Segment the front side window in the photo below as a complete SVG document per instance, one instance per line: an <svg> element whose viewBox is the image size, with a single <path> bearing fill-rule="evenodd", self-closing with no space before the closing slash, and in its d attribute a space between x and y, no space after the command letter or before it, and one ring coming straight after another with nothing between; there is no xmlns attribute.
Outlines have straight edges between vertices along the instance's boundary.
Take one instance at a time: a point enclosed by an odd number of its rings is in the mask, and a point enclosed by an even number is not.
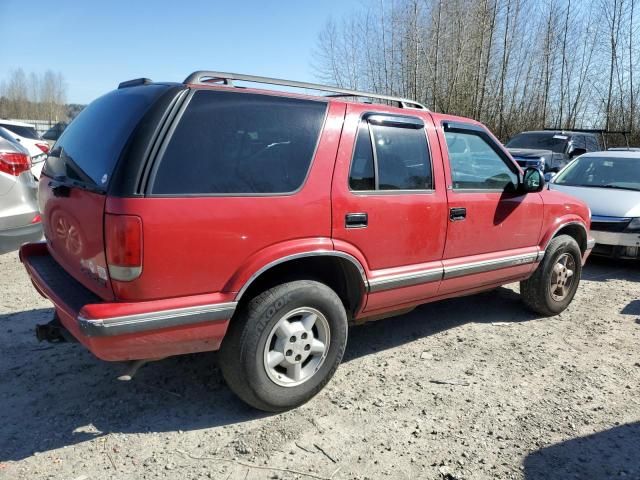
<svg viewBox="0 0 640 480"><path fill-rule="evenodd" d="M152 188L154 194L280 194L294 192L302 186L313 158L327 108L326 102L267 95L201 90L195 93L170 140L160 162Z"/></svg>
<svg viewBox="0 0 640 480"><path fill-rule="evenodd" d="M445 131L445 135L449 156L453 186L454 189L465 190L503 190L510 186L516 186L518 182L518 176L505 162L502 158L482 136L474 132L461 131Z"/></svg>
<svg viewBox="0 0 640 480"><path fill-rule="evenodd" d="M350 173L349 184L352 191L360 191L383 190L389 191L398 190L428 190L433 188L431 165L424 128L415 128L415 124L408 127L401 127L382 124L370 124L367 120L363 120L359 127Z"/></svg>

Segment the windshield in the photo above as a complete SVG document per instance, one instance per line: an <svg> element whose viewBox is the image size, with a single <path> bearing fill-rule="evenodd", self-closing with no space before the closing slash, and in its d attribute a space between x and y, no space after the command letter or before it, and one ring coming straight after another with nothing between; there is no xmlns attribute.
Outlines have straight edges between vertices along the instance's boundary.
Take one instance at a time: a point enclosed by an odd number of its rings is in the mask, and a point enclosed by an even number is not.
<svg viewBox="0 0 640 480"><path fill-rule="evenodd" d="M147 110L166 89L165 85L147 85L116 90L97 99L84 109L64 131L49 154L44 172L50 177L64 177L90 185L95 185L106 190L112 173L127 141Z"/></svg>
<svg viewBox="0 0 640 480"><path fill-rule="evenodd" d="M540 133L521 133L512 138L506 145L507 148L539 149L546 150L550 150L556 153L564 153L568 143L569 137L565 135L539 132Z"/></svg>
<svg viewBox="0 0 640 480"><path fill-rule="evenodd" d="M561 185L623 189L640 191L640 158L602 157L589 157L579 157L563 171L554 178L553 183Z"/></svg>

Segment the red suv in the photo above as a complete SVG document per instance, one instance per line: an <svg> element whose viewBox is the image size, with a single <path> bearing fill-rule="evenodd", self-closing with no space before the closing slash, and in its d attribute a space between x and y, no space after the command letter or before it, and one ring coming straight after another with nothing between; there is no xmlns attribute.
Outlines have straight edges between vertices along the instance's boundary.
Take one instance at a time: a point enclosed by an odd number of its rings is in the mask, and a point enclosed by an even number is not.
<svg viewBox="0 0 640 480"><path fill-rule="evenodd" d="M19 254L37 290L56 305L52 324L39 327L40 338L74 337L102 360L156 360L167 356L220 349L219 362L228 385L245 401L261 410L278 411L298 406L313 396L326 384L343 358L349 325L393 315L430 301L492 289L506 283L520 281L524 304L543 315L554 315L568 307L578 287L582 266L594 245L589 235L590 211L581 201L544 188L544 179L535 167L523 172L492 134L477 121L434 113L414 101L299 82L216 72L195 72L181 84L133 80L91 103L66 129L50 153L38 188L46 242L24 245ZM330 96L312 96L237 87L234 80L332 92ZM360 97L382 100L384 104L357 102Z"/></svg>

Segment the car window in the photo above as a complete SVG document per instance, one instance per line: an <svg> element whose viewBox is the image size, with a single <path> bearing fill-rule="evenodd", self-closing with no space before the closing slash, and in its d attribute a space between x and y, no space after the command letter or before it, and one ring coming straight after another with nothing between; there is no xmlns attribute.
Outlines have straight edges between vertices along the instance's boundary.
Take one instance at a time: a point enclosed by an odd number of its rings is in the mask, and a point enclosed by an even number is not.
<svg viewBox="0 0 640 480"><path fill-rule="evenodd" d="M424 128L409 128L385 125L375 125L363 120L359 127L349 180L350 188L355 191L374 190L424 190L433 188L431 165Z"/></svg>
<svg viewBox="0 0 640 480"><path fill-rule="evenodd" d="M566 149L568 141L568 136L561 134L556 134L552 132L525 132L515 136L507 142L506 147L509 148L535 149L550 150L556 153L564 153Z"/></svg>
<svg viewBox="0 0 640 480"><path fill-rule="evenodd" d="M290 193L301 187L311 163L324 119L327 106L325 102L267 95L201 90L195 93L170 140L161 160L152 188L154 194L261 194Z"/></svg>
<svg viewBox="0 0 640 480"><path fill-rule="evenodd" d="M575 150L577 148L582 149L586 149L585 136L583 135L574 135L572 138L572 143Z"/></svg>
<svg viewBox="0 0 640 480"><path fill-rule="evenodd" d="M501 157L482 136L473 132L445 131L445 135L449 156L453 184L453 188L461 190L478 189L503 190L509 186L517 186L518 176L505 162Z"/></svg>
<svg viewBox="0 0 640 480"><path fill-rule="evenodd" d="M352 161L349 181L349 185L352 190L360 191L375 190L375 175L373 151L368 123L366 120L361 122L358 132L355 149Z"/></svg>
<svg viewBox="0 0 640 480"><path fill-rule="evenodd" d="M31 127L0 123L0 126L5 128L10 131L22 137L34 140L39 140L40 138L36 130Z"/></svg>
<svg viewBox="0 0 640 480"><path fill-rule="evenodd" d="M591 152L592 151L600 151L601 149L598 141L594 135L587 135L586 138L586 147L587 151Z"/></svg>

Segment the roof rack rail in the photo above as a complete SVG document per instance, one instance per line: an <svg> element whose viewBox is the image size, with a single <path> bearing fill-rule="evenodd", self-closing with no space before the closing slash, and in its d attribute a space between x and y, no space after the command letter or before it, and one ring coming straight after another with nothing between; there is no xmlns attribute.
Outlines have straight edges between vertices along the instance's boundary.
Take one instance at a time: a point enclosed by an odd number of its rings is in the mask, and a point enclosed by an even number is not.
<svg viewBox="0 0 640 480"><path fill-rule="evenodd" d="M330 96L343 96L369 98L383 100L393 102L397 102L401 108L410 108L428 110L425 106L413 100L404 98L373 93L340 88L326 85L303 82L259 76L223 72L207 71L203 70L194 72L185 79L183 84L201 84L222 83L225 85L233 86L233 81L240 81L290 87L334 93Z"/></svg>

